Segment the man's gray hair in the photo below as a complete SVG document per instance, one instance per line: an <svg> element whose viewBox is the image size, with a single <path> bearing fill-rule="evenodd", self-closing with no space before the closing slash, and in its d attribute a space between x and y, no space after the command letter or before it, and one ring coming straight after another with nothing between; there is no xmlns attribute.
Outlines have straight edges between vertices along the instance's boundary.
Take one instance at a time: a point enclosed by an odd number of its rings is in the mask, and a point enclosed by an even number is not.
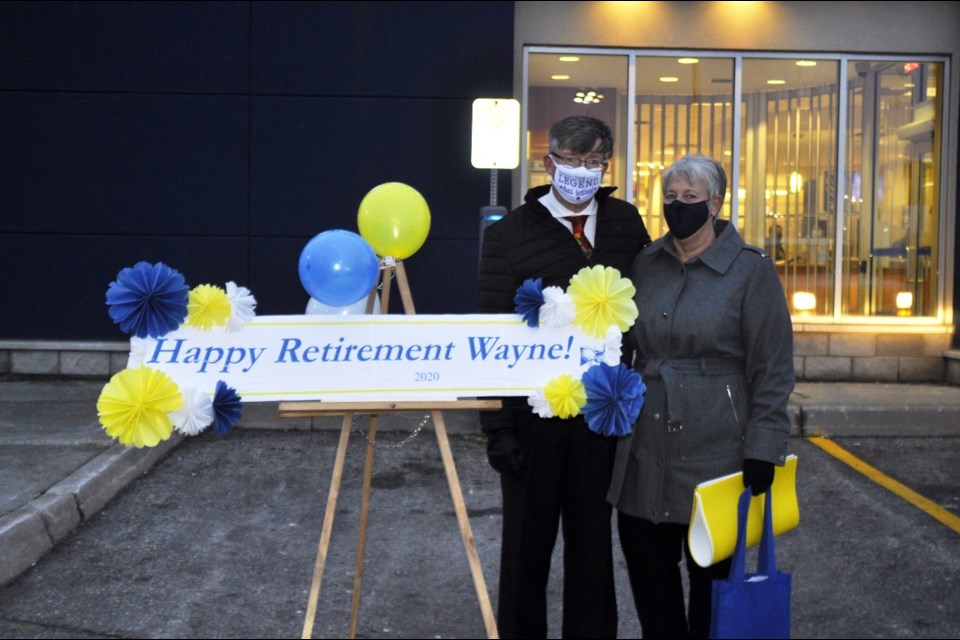
<svg viewBox="0 0 960 640"><path fill-rule="evenodd" d="M578 115L564 118L556 122L551 128L549 134L549 141L550 149L555 152L561 149L568 150L575 154L582 154L595 151L607 157L613 152L613 135L608 125L598 119L587 116ZM601 141L599 148L595 149L598 140Z"/></svg>

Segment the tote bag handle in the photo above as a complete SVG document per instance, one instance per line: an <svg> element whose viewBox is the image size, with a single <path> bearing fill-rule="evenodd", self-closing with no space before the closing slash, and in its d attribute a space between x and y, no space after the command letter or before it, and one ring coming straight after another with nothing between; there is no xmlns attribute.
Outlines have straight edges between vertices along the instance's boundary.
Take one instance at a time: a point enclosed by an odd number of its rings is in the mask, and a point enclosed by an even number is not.
<svg viewBox="0 0 960 640"><path fill-rule="evenodd" d="M772 493L769 489L765 494L763 528L759 548L757 571L761 575L770 575L776 573L777 569L775 554L775 537L773 533L772 502ZM750 488L746 487L740 497L738 505L738 526L737 540L729 576L729 580L743 581L745 572L746 540L747 523L752 496Z"/></svg>

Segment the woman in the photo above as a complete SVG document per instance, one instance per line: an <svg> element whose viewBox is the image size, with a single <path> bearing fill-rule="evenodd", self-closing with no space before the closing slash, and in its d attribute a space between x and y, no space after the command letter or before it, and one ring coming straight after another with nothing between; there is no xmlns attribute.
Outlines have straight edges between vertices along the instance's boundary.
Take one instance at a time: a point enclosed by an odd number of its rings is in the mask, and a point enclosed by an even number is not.
<svg viewBox="0 0 960 640"><path fill-rule="evenodd" d="M787 403L794 386L791 322L785 296L770 255L745 243L733 225L717 218L723 203L727 180L721 166L710 158L694 154L678 161L663 173L664 215L670 232L641 251L631 268L639 316L629 335L637 348L636 366L647 386L645 404L631 435L619 441L608 500L618 509L618 530L644 638L708 637L712 580L727 578L730 560L702 569L691 559L686 542L695 484L742 469L746 486L757 496L771 485L775 466L784 464L789 433ZM689 612L685 608L680 568L681 548L685 553L690 585Z"/></svg>

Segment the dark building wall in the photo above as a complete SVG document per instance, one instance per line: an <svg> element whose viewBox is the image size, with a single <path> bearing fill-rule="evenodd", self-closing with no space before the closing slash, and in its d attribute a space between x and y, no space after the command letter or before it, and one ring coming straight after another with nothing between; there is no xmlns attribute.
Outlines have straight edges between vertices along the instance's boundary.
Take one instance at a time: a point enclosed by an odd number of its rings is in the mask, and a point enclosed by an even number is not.
<svg viewBox="0 0 960 640"><path fill-rule="evenodd" d="M365 194L384 182L402 182L421 192L431 209L431 229L425 245L404 262L418 313L467 313L473 311L480 207L489 203L489 172L470 165L471 108L474 98L512 96L513 2L6 2L0 4L0 180L0 339L100 340L125 339L107 315L104 292L119 270L140 261L163 262L183 274L189 286L233 282L249 288L258 300L257 315L303 313L309 298L298 279L298 255L311 237L330 228L357 231L357 210ZM499 172L501 194L510 194L509 173Z"/></svg>

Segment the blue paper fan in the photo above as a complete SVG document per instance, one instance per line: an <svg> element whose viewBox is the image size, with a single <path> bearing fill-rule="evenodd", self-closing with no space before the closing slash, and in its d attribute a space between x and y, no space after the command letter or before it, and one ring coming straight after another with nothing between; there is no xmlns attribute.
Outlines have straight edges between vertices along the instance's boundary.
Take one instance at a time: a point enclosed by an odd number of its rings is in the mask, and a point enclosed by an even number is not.
<svg viewBox="0 0 960 640"><path fill-rule="evenodd" d="M528 279L518 288L514 297L514 302L516 306L516 313L522 316L527 325L532 328L537 328L539 325L539 315L541 306L544 304L544 298L542 290L542 278Z"/></svg>
<svg viewBox="0 0 960 640"><path fill-rule="evenodd" d="M634 423L643 405L646 388L639 374L622 363L612 367L604 363L590 367L581 378L586 391L587 399L583 412L589 428L596 433L606 436L625 436L630 434Z"/></svg>
<svg viewBox="0 0 960 640"><path fill-rule="evenodd" d="M239 421L242 414L242 406L241 399L234 389L229 387L222 380L217 382L213 401L214 419L214 430L219 435L227 435Z"/></svg>
<svg viewBox="0 0 960 640"><path fill-rule="evenodd" d="M125 333L140 338L151 337L156 338L178 328L186 317L189 290L181 274L162 263L151 264L143 261L130 268L122 269L114 282L110 282L106 294L109 316Z"/></svg>

